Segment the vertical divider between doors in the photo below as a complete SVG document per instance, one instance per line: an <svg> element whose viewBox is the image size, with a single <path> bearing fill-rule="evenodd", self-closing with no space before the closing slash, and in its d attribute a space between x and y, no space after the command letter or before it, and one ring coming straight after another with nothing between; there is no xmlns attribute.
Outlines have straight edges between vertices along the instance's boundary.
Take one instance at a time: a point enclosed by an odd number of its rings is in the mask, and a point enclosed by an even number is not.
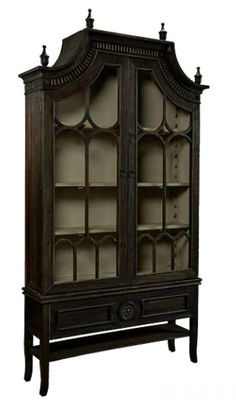
<svg viewBox="0 0 236 412"><path fill-rule="evenodd" d="M119 145L118 168L119 193L118 210L118 217L117 221L119 225L119 234L117 252L119 252L119 274L123 283L128 283L128 276L129 272L127 263L128 255L128 237L127 233L128 223L128 183L127 179L128 173L128 134L129 126L128 97L128 61L126 57L120 66L119 75L120 80L119 85L119 109L120 117L119 121L120 127Z"/></svg>
<svg viewBox="0 0 236 412"><path fill-rule="evenodd" d="M128 276L130 283L136 275L137 247L137 172L137 140L136 133L137 101L137 85L136 68L135 64L130 57L128 60L128 97L127 101L128 127Z"/></svg>

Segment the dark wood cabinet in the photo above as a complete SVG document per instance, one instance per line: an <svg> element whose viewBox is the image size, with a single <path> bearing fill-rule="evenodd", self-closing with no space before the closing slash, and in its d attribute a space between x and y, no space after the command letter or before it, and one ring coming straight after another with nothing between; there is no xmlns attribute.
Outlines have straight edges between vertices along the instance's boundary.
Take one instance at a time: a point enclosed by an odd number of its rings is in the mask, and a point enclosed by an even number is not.
<svg viewBox="0 0 236 412"><path fill-rule="evenodd" d="M202 86L199 69L193 82L182 71L177 61L173 42L167 41L164 26L160 32L160 39L149 39L107 32L93 29L93 21L90 15L87 19L87 28L65 39L58 59L52 67L47 67L48 59L45 48L41 58L42 65L20 75L25 84L26 106L26 262L24 295L25 299L25 380L31 380L33 355L40 359L41 381L40 395L46 395L48 387L49 362L85 353L161 340L168 340L169 350L175 351L174 339L181 337L190 337L190 357L193 362L197 360L198 288L201 280L198 275L199 131L199 117L200 95L207 86ZM190 318L189 329L177 326L176 319ZM40 339L40 346L33 345L33 335ZM102 331L107 333L78 337ZM69 339L53 342L53 340L66 337Z"/></svg>

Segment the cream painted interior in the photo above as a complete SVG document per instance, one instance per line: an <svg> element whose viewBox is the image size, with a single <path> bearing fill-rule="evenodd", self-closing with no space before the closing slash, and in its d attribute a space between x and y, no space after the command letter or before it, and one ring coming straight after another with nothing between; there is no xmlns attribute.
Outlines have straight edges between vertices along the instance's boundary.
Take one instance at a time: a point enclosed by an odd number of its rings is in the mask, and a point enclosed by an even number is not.
<svg viewBox="0 0 236 412"><path fill-rule="evenodd" d="M189 268L189 242L186 236L182 236L177 240L176 245L176 251L175 266L176 270L186 269Z"/></svg>
<svg viewBox="0 0 236 412"><path fill-rule="evenodd" d="M84 94L83 92L79 92L77 93L72 95L68 97L67 98L56 102L55 107L55 115L57 120L64 125L69 126L73 126L79 123L83 118L85 111L85 99Z"/></svg>
<svg viewBox="0 0 236 412"><path fill-rule="evenodd" d="M151 240L144 238L138 244L138 275L149 273L149 274L153 273L153 268L152 264L153 260L153 244ZM162 239L157 242L155 247L156 253L156 273L166 272L171 270L171 242L164 239Z"/></svg>
<svg viewBox="0 0 236 412"><path fill-rule="evenodd" d="M180 183L189 184L190 180L190 143L184 137L178 136L175 138L170 140L167 145L167 184L177 182L175 183Z"/></svg>
<svg viewBox="0 0 236 412"><path fill-rule="evenodd" d="M89 227L92 228L101 227L101 224L103 227L110 226L116 228L116 203L117 189L108 187L106 188L98 188L90 188L89 214Z"/></svg>
<svg viewBox="0 0 236 412"><path fill-rule="evenodd" d="M117 140L115 136L111 134L105 133L99 133L91 138L89 146L89 181L93 182L112 183L116 185L117 181Z"/></svg>
<svg viewBox="0 0 236 412"><path fill-rule="evenodd" d="M153 270L152 263L152 241L146 238L145 238L138 242L137 267L137 270L138 274L152 273L152 268Z"/></svg>
<svg viewBox="0 0 236 412"><path fill-rule="evenodd" d="M139 124L145 129L152 130L157 129L160 125L162 121L163 117L163 96L161 92L155 83L150 73L146 71L139 71L138 88L138 116Z"/></svg>
<svg viewBox="0 0 236 412"><path fill-rule="evenodd" d="M95 279L95 245L89 240L85 239L84 241L80 243L77 247L77 280L80 281L84 280Z"/></svg>
<svg viewBox="0 0 236 412"><path fill-rule="evenodd" d="M171 102L170 100L166 99L166 119L168 124L171 128L172 130L180 132L185 132L190 127L191 117L190 113L187 112L181 109Z"/></svg>
<svg viewBox="0 0 236 412"><path fill-rule="evenodd" d="M89 109L90 115L94 123L98 126L102 128L106 128L111 127L117 122L118 118L118 81L117 70L112 68L105 68L100 75L96 81L91 85L90 90L90 104Z"/></svg>
<svg viewBox="0 0 236 412"><path fill-rule="evenodd" d="M157 242L156 247L156 255L157 269L157 273L170 271L171 269L171 244L170 240L162 239Z"/></svg>
<svg viewBox="0 0 236 412"><path fill-rule="evenodd" d="M99 251L99 278L105 278L116 277L116 246L112 239L105 239L101 244L100 242Z"/></svg>
<svg viewBox="0 0 236 412"><path fill-rule="evenodd" d="M189 189L176 189L170 188L172 189L167 189L166 213L167 221L167 225L170 224L182 225L188 225L189 223Z"/></svg>
<svg viewBox="0 0 236 412"><path fill-rule="evenodd" d="M73 280L73 250L71 246L67 244L63 243L57 245L55 249L54 280L55 283L68 282L74 281Z"/></svg>
<svg viewBox="0 0 236 412"><path fill-rule="evenodd" d="M138 149L138 182L147 182L152 183L157 182L162 183L163 179L163 148L162 144L159 139L154 136L149 135L144 137L139 140Z"/></svg>
<svg viewBox="0 0 236 412"><path fill-rule="evenodd" d="M77 246L77 281L94 280L95 278L95 263L96 259L95 254L95 245L90 240L86 239ZM72 246L62 243L55 248L55 272L54 283L73 282L73 255ZM99 246L99 279L116 277L116 246L111 239L105 239Z"/></svg>
<svg viewBox="0 0 236 412"><path fill-rule="evenodd" d="M84 142L78 134L71 131L67 131L60 134L55 138L55 182L70 183L76 182L80 182L84 184L85 180L85 147Z"/></svg>
<svg viewBox="0 0 236 412"><path fill-rule="evenodd" d="M158 189L148 188L138 188L138 225L155 224L160 225L162 222L162 191Z"/></svg>
<svg viewBox="0 0 236 412"><path fill-rule="evenodd" d="M76 228L78 232L84 231L84 219L85 215L84 196L84 190L80 190L76 188L57 188L55 191L55 229L64 228L71 229ZM81 228L78 231L77 228Z"/></svg>

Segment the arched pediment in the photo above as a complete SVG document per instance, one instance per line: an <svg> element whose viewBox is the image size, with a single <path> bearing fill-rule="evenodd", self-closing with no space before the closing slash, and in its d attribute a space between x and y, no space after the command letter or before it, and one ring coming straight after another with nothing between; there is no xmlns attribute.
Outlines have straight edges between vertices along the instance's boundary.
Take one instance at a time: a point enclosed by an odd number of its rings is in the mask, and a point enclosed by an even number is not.
<svg viewBox="0 0 236 412"><path fill-rule="evenodd" d="M137 58L147 58L157 62L165 80L174 92L191 103L195 103L199 102L202 91L209 87L196 83L186 76L179 64L177 59L173 42L151 39L108 32L98 30L84 29L64 39L59 57L52 67L44 67L40 66L33 69L20 75L24 80L26 84L26 93L38 89L55 89L69 85L79 79L89 69L98 53L108 54L110 55L115 54L124 55Z"/></svg>

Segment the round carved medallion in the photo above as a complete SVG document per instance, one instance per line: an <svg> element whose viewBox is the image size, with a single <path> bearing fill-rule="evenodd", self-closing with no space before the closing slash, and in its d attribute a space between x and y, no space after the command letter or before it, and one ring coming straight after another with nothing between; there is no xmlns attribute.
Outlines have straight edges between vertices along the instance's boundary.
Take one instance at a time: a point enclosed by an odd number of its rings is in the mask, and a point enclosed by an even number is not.
<svg viewBox="0 0 236 412"><path fill-rule="evenodd" d="M127 301L122 304L119 309L119 313L120 317L124 320L129 320L133 318L136 312L136 305L131 301Z"/></svg>

